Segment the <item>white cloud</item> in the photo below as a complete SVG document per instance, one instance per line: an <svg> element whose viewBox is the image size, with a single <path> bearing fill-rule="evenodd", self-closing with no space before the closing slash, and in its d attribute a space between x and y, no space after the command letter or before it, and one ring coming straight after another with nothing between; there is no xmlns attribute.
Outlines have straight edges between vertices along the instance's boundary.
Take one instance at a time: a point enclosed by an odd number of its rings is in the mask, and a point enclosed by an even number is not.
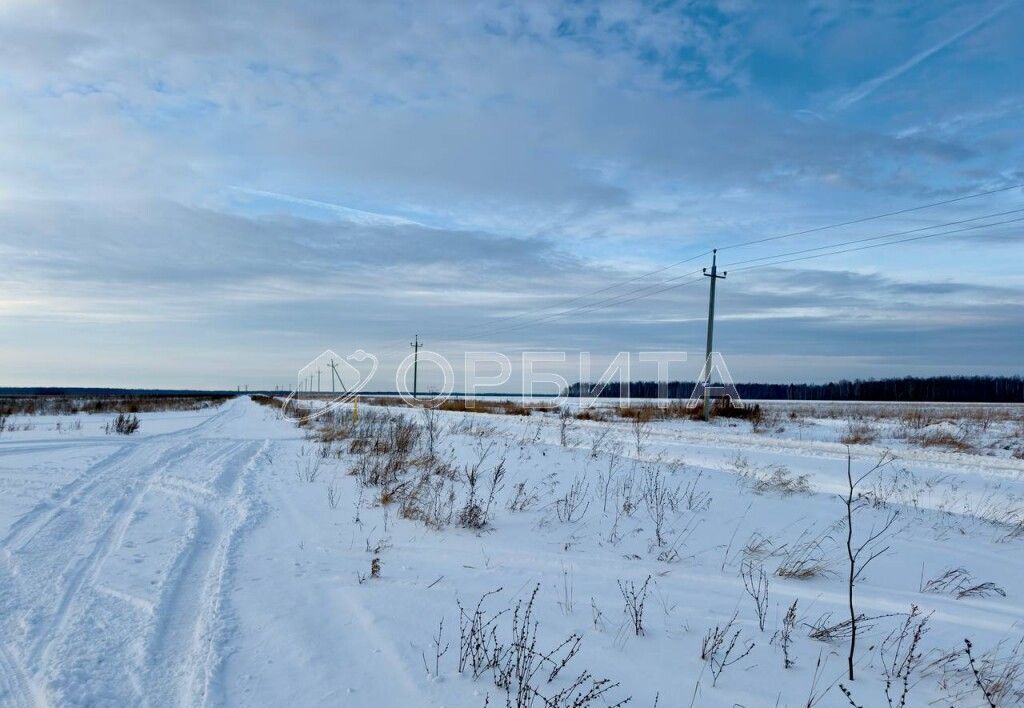
<svg viewBox="0 0 1024 708"><path fill-rule="evenodd" d="M863 59L855 51L817 63L815 48L850 17L850 8L774 13L756 5L525 2L309 3L300 10L278 3L90 3L61 1L0 5L0 141L0 245L6 277L0 323L21 332L93 321L135 347L154 340L148 326L194 323L193 344L224 337L226 356L239 357L235 342L254 331L315 335L319 323L376 340L405 335L413 320L432 330L431 339L462 337L468 324L548 304L723 243L805 228L1011 179L1021 143L1011 112L975 108L986 124L955 119L963 107L915 111L912 106L861 121L812 110ZM703 291L677 291L548 329L502 334L502 344L557 343L562 331L598 346L669 335L665 316L701 320ZM736 280L724 292L742 322L758 311L794 312L805 293L774 305L753 299L754 285ZM976 254L926 255L914 263L947 278L991 255L983 247ZM868 17L896 35L902 28L894 9ZM877 78L914 79L907 61ZM941 49L938 43L911 61L919 63ZM852 318L851 310L827 303L820 306ZM868 302L881 320L888 304ZM786 340L772 337L773 346L788 352ZM785 79L792 64L804 71ZM993 151L991 139L1011 147Z"/></svg>

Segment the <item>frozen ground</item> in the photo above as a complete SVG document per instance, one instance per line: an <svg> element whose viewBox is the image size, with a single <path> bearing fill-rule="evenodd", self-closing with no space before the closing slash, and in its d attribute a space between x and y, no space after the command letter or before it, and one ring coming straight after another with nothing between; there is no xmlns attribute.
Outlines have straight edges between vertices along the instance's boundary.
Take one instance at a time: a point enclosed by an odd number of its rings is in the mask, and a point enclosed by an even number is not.
<svg viewBox="0 0 1024 708"><path fill-rule="evenodd" d="M533 705L572 705L570 687L583 671L582 691L608 678L596 707L631 698L630 706L769 706L849 706L837 683L845 683L859 706L886 706L884 671L907 652L887 639L915 604L928 620L908 682L907 706L985 706L962 648L970 637L978 668L1000 706L1019 705L1024 687L1024 609L1024 461L1015 458L1020 411L982 425L972 412L912 423L970 432L970 448L920 443L898 416L873 418L874 440L852 446L854 474L868 471L889 448L897 459L863 482L864 504L855 521L855 541L899 515L874 549L887 550L868 566L855 588L856 607L864 615L854 682L845 681L847 641L813 639L812 630L843 621L846 609L844 491L847 447L839 441L859 422L847 414L781 415L768 428L753 432L748 423L594 422L534 414L528 417L359 407L364 419L354 426L345 410L326 434L283 418L278 410L240 397L209 411L141 414L141 432L128 438L103 434L107 416L17 418L0 436L0 705L215 705L474 706L506 704L492 669L460 671L460 603L470 615L483 595L484 620L535 595L536 649L547 654L573 636L579 648L550 684L546 679L575 641L535 664ZM749 654L721 670L701 657L703 637L735 616L726 644L740 631L731 661L753 644ZM764 629L742 578L742 569L768 578ZM626 614L623 591L640 590L649 577L640 636ZM952 568L969 572L939 592L923 591L929 581ZM491 641L510 646L513 613L497 618ZM796 617L784 669L783 617L796 599ZM781 577L797 566L811 568L810 578ZM440 646L449 648L439 659L433 641L442 620ZM958 599L957 586L985 585ZM903 679L889 687L897 706ZM416 423L403 429L395 414ZM472 499L468 478L479 475Z"/></svg>

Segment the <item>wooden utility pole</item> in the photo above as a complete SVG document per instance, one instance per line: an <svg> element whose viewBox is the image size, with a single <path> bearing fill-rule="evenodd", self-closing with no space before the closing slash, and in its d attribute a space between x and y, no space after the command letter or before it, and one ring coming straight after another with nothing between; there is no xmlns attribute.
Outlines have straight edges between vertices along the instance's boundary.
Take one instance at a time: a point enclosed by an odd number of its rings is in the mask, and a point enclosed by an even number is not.
<svg viewBox="0 0 1024 708"><path fill-rule="evenodd" d="M713 347L713 338L714 316L716 283L717 279L724 279L728 273L718 274L716 261L717 255L717 249L713 249L713 261L710 274L706 268L702 269L705 276L710 278L709 311L707 329L706 357L704 366L703 415L705 422L710 419L710 394L711 368L711 359Z"/></svg>
<svg viewBox="0 0 1024 708"><path fill-rule="evenodd" d="M335 393L335 381L340 384L344 393L349 393L340 375L337 371L337 363L331 358L329 366L332 372L331 386L332 384L332 393Z"/></svg>
<svg viewBox="0 0 1024 708"><path fill-rule="evenodd" d="M418 334L415 334L414 342L409 345L414 348L414 374L413 397L415 399L417 398L418 386L418 351L421 346L421 344L418 339Z"/></svg>

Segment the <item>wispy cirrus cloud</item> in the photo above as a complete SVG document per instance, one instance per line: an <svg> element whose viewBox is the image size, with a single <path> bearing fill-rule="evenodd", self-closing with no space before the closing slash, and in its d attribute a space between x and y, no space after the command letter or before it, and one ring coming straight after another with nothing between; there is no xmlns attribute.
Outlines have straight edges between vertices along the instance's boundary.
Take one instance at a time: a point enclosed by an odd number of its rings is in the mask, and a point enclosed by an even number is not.
<svg viewBox="0 0 1024 708"><path fill-rule="evenodd" d="M877 76L861 84L832 102L831 107L833 111L840 111L848 108L865 98L885 84L901 76L939 52L961 39L971 34L1004 12L1016 0L1006 0L991 9L976 20L912 56L908 59Z"/></svg>
<svg viewBox="0 0 1024 708"><path fill-rule="evenodd" d="M413 225L424 226L424 224L402 217L359 209L339 204L268 191L230 185L229 189L241 194L308 207L315 209L328 211L346 221L367 225Z"/></svg>

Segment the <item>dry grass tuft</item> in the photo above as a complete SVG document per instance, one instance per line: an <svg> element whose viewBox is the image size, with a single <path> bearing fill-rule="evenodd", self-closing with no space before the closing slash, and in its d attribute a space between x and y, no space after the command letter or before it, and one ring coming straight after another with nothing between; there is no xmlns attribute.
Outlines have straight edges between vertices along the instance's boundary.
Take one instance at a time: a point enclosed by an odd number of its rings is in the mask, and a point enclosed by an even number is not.
<svg viewBox="0 0 1024 708"><path fill-rule="evenodd" d="M779 549L778 553L781 557L781 562L777 567L775 573L778 577L800 580L806 580L833 574L827 562L828 555L824 546L826 542L831 540L830 536L814 536L808 531L803 531L795 542Z"/></svg>
<svg viewBox="0 0 1024 708"><path fill-rule="evenodd" d="M923 434L913 439L923 447L940 447L962 452L973 450L973 445L968 442L960 435L955 435L946 431L941 431Z"/></svg>
<svg viewBox="0 0 1024 708"><path fill-rule="evenodd" d="M780 465L772 465L764 472L756 475L753 487L756 492L761 493L772 491L787 495L810 492L810 485L808 475L794 475L787 467Z"/></svg>
<svg viewBox="0 0 1024 708"><path fill-rule="evenodd" d="M920 588L922 592L953 595L958 599L977 597L1006 596L1005 590L992 582L977 582L967 570L961 567L948 569L924 583Z"/></svg>
<svg viewBox="0 0 1024 708"><path fill-rule="evenodd" d="M878 434L876 429L869 423L862 421L849 421L846 433L840 438L840 442L844 444L872 444L876 439Z"/></svg>

